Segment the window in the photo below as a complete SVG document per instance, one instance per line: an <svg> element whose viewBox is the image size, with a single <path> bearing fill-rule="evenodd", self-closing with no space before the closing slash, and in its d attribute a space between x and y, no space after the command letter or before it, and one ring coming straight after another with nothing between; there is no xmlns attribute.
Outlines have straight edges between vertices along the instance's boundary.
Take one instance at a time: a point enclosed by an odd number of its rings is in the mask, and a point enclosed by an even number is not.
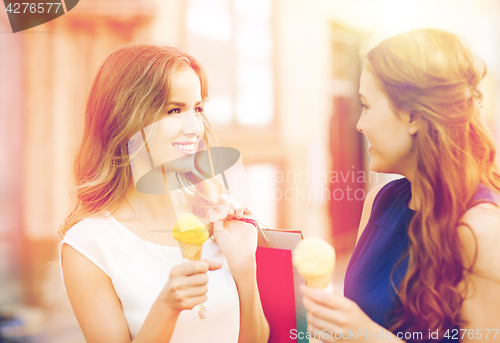
<svg viewBox="0 0 500 343"><path fill-rule="evenodd" d="M237 126L258 127L271 125L274 120L274 94L272 24L272 0L187 0L186 6L185 39L185 50L195 56L206 69L209 78L210 100L205 107L206 114L215 127Z"/></svg>

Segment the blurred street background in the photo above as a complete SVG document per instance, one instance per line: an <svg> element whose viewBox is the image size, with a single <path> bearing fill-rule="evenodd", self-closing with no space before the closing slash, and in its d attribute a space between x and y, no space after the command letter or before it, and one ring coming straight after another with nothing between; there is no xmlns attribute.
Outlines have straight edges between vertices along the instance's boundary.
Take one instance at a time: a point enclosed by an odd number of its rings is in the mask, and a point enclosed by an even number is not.
<svg viewBox="0 0 500 343"><path fill-rule="evenodd" d="M250 192L247 206L270 228L302 230L306 237L322 237L334 245L338 258L334 279L337 288L342 291L344 273L355 242L364 196L374 186L397 176L372 174L368 167L370 160L364 137L354 129L359 116L358 84L362 66L362 55L384 38L415 28L428 27L447 30L465 38L474 52L487 63L488 73L481 86L486 119L496 138L500 139L500 2L495 0L163 0L82 0L68 14L40 26L12 34L4 6L0 4L0 324L0 342L85 343L64 289L58 263L59 226L72 207L71 188L71 166L82 131L85 97L99 65L116 48L128 43L148 43L177 46L196 57L208 72L210 100L205 109L221 145L237 148L241 152Z"/></svg>

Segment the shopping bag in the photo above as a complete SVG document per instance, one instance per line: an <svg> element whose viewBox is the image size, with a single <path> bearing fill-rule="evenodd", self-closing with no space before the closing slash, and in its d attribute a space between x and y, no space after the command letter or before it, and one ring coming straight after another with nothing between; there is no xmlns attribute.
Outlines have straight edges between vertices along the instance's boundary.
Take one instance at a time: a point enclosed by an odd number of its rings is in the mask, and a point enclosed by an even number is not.
<svg viewBox="0 0 500 343"><path fill-rule="evenodd" d="M302 303L302 295L299 289L300 284L305 284L304 280L292 265L292 251L303 237L301 231L264 229L260 231L256 255L257 267L257 281L263 310L271 330L269 343L286 343L291 342L308 343L307 338L299 339L298 332L306 333L307 329L306 311Z"/></svg>

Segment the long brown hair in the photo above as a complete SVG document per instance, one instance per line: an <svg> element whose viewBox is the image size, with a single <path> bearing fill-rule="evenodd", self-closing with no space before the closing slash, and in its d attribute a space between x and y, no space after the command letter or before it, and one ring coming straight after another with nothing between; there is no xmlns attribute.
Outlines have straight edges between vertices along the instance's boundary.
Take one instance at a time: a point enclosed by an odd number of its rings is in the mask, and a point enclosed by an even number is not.
<svg viewBox="0 0 500 343"><path fill-rule="evenodd" d="M367 54L367 67L383 82L386 92L396 108L407 110L420 118L421 124L415 138L415 145L417 153L417 170L412 186L422 199L421 206L414 215L408 230L410 242L409 251L399 262L408 256L408 269L397 290L401 306L395 312L390 330L394 332L399 330L427 332L428 329L441 331L465 324L458 315L466 293L460 286L472 269L475 257L471 264L466 262L464 248L458 236L457 228L461 224L460 219L471 205L471 201L481 183L495 192L500 191L500 174L496 159L496 149L491 135L488 131L481 115L481 94L477 87L487 71L484 62L472 54L468 47L453 34L434 29L420 29L397 35L382 42Z"/></svg>
<svg viewBox="0 0 500 343"><path fill-rule="evenodd" d="M124 199L133 181L129 160L127 144L132 136L146 126L160 119L168 104L173 73L179 68L189 67L197 74L200 80L202 101L208 101L208 90L206 74L198 62L191 56L173 47L149 45L127 45L113 52L101 65L91 87L86 104L83 136L74 161L75 188L77 200L74 208L60 227L59 233L61 237L74 225L86 217L104 215L107 209L114 208ZM209 147L211 128L205 116L201 114L204 127L203 139L198 146L199 151ZM198 181L193 173L185 173L185 184L192 184Z"/></svg>

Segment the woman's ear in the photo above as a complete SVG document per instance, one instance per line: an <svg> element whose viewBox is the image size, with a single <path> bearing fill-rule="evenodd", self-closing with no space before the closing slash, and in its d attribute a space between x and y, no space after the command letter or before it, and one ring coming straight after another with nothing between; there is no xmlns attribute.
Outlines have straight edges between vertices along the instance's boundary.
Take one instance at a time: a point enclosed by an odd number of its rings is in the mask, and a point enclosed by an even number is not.
<svg viewBox="0 0 500 343"><path fill-rule="evenodd" d="M420 117L417 115L410 112L407 112L403 114L403 116L407 125L409 134L414 136L417 132L419 128L420 124Z"/></svg>

